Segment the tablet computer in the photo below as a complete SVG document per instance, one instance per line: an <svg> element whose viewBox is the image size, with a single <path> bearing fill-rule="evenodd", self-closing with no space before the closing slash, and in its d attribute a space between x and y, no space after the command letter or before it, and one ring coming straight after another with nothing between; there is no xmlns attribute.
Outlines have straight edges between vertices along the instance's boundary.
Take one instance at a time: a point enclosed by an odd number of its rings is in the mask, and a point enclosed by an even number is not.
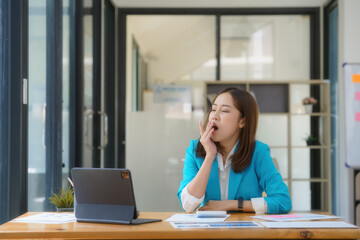
<svg viewBox="0 0 360 240"><path fill-rule="evenodd" d="M138 218L138 212L136 206L134 192L132 182L131 173L129 169L93 168L73 168L71 172L74 185L75 198L74 210L77 221L82 222L114 223L121 224L139 224L162 221L158 219L144 219Z"/></svg>

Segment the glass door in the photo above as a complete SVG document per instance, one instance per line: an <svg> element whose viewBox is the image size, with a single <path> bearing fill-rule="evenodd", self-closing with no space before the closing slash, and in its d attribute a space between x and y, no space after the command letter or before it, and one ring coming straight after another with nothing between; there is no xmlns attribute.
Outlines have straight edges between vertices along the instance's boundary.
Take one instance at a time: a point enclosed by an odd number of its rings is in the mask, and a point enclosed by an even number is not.
<svg viewBox="0 0 360 240"><path fill-rule="evenodd" d="M47 47L48 42L47 24L52 24L47 18L47 0L30 0L29 3L29 66L29 105L28 114L29 118L28 139L28 211L42 211L47 210L48 203L46 190L47 186L46 172L47 158L46 160L47 151L52 151L52 148L47 147L46 136L47 132L46 128L47 106L47 74L52 68L47 60ZM62 60L61 64L62 72L62 113L61 130L62 134L61 138L62 154L61 158L62 162L61 179L55 179L55 176L51 176L54 182L61 181L60 186L64 187L68 187L67 177L69 173L69 90L70 66L69 62L70 58L70 29L69 14L70 0L63 0L59 11L62 10L62 42Z"/></svg>
<svg viewBox="0 0 360 240"><path fill-rule="evenodd" d="M93 136L93 120L94 116L93 95L93 63L93 16L92 12L93 2L92 0L85 0L84 2L83 30L83 50L84 54L83 65L84 86L83 91L83 110L84 122L83 145L82 149L83 153L82 166L80 167L92 167L92 155L93 151L97 151L94 149Z"/></svg>
<svg viewBox="0 0 360 240"><path fill-rule="evenodd" d="M83 152L82 167L115 167L115 102L115 98L114 49L114 25L115 17L114 13L115 9L110 1L101 1L85 0L84 4L83 29L84 27L83 44L84 59L83 64L84 73L83 106L84 125L83 140ZM105 14L104 20L102 17L102 4L104 4ZM107 44L102 44L105 40ZM101 30L105 27L105 31Z"/></svg>
<svg viewBox="0 0 360 240"><path fill-rule="evenodd" d="M46 153L45 134L45 122L46 100L46 0L30 1L29 2L29 112L28 116L29 120L28 137L28 211L44 211L45 191L45 157Z"/></svg>
<svg viewBox="0 0 360 240"><path fill-rule="evenodd" d="M48 195L68 186L67 178L73 166L82 167L115 167L115 157L115 123L115 108L114 39L114 8L110 1L85 0L75 3L68 0L63 0L62 5L56 7L56 11L62 12L62 39L55 44L61 44L62 54L61 61L56 65L52 65L47 59L52 50L46 47L53 39L49 35L49 28L54 24L47 15L47 8L51 5L45 0L29 0L29 119L28 142L29 147L28 166L28 211L40 211L49 210ZM56 98L60 104L52 107L61 114L59 130L46 127L46 122L51 121L49 103ZM62 68L61 94L55 88L55 94L49 96L47 87L55 83L54 79L47 77L50 72ZM61 141L60 154L60 164L52 158L47 156L56 151L50 144L53 140L56 146ZM75 42L78 36L74 34L74 29L80 25L82 30L81 41ZM62 133L49 142L46 137L52 131ZM53 170L57 172L62 168L59 174L55 176L52 171L47 170L48 164L53 164ZM103 38L107 41L105 50L102 49ZM105 22L101 17L105 8ZM107 27L106 31L102 31L103 24ZM77 119L81 120L81 124L75 124ZM106 74L102 74L102 68L106 70ZM82 103L77 105L80 98ZM105 57L108 64L104 64ZM111 113L108 120L107 113ZM49 185L54 186L49 190ZM54 120L60 119L54 116ZM104 50L107 54L103 55Z"/></svg>

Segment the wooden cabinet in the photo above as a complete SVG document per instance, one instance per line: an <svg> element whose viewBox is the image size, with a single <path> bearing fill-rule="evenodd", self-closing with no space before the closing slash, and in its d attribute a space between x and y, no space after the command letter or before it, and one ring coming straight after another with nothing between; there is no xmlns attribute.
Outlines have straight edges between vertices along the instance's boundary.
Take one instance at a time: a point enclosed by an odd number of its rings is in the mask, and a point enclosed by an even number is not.
<svg viewBox="0 0 360 240"><path fill-rule="evenodd" d="M294 211L309 211L313 210L326 211L331 211L331 139L329 82L321 80L305 81L215 81L205 83L206 103L206 112L208 111L211 101L218 92L228 87L237 87L251 92L256 99L259 107L259 122L257 135L257 139L269 145L271 149L271 153L275 164L282 175L284 180L288 185L292 199ZM312 112L307 112L301 101L306 97L312 97L317 98L317 104L313 106ZM310 134L317 139L308 145L306 139Z"/></svg>

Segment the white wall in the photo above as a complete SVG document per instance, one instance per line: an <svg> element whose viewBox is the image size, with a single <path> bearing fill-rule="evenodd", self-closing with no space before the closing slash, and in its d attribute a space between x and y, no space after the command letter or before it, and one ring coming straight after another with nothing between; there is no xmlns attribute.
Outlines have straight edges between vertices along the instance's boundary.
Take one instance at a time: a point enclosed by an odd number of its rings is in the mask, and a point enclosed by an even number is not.
<svg viewBox="0 0 360 240"><path fill-rule="evenodd" d="M338 174L339 204L338 208L339 210L339 215L352 222L354 222L354 197L353 174L353 170L345 167L346 156L345 151L345 122L344 118L345 114L344 109L345 108L343 92L345 81L344 83L342 63L360 63L360 46L359 42L360 36L360 27L359 29L360 17L358 11L360 8L360 0L347 0L345 1L338 1L339 7L339 29L338 33L339 49L338 69L339 89L339 154Z"/></svg>

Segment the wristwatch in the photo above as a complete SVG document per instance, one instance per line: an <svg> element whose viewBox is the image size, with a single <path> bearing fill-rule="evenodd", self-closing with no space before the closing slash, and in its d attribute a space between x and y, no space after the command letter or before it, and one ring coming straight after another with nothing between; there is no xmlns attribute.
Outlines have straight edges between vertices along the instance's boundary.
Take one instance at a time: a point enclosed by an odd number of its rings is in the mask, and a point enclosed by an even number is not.
<svg viewBox="0 0 360 240"><path fill-rule="evenodd" d="M243 198L241 197L239 197L238 202L238 211L243 211Z"/></svg>

